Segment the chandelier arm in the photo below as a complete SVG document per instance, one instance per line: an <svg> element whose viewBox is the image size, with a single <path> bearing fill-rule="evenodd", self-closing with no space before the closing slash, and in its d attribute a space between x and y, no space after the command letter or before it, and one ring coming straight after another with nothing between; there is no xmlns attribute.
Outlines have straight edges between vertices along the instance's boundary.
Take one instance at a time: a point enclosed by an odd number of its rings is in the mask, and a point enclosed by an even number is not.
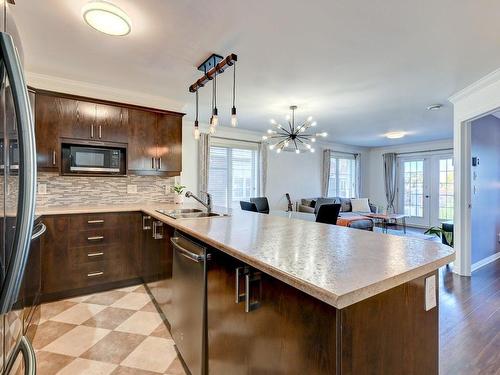
<svg viewBox="0 0 500 375"><path fill-rule="evenodd" d="M299 150L299 148L297 144L296 139L293 140L293 141L295 145L296 150Z"/></svg>
<svg viewBox="0 0 500 375"><path fill-rule="evenodd" d="M307 135L302 134L300 135L298 135L297 138L302 138L308 140L310 140L311 137L313 137L313 135L305 134Z"/></svg>

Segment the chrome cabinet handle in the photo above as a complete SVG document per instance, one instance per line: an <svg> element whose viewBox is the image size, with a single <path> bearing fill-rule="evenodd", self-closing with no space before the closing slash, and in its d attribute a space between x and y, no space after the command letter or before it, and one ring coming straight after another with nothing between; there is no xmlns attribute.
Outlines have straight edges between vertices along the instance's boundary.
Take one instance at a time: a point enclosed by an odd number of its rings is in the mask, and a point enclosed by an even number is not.
<svg viewBox="0 0 500 375"><path fill-rule="evenodd" d="M262 297L262 285L261 281L262 277L260 272L256 272L252 273L248 272L250 273L245 274L245 312L248 313L260 307L260 301ZM259 294L258 298L251 302L251 283L255 282L259 283L258 290L259 288Z"/></svg>
<svg viewBox="0 0 500 375"><path fill-rule="evenodd" d="M100 140L102 137L102 125L99 125L98 130L98 136Z"/></svg>
<svg viewBox="0 0 500 375"><path fill-rule="evenodd" d="M157 170L158 169L160 170L162 167L162 159L160 156L158 159L158 166Z"/></svg>
<svg viewBox="0 0 500 375"><path fill-rule="evenodd" d="M17 132L20 156L19 181L20 188L17 209L16 235L14 241L8 269L3 278L3 285L0 296L0 315L7 313L11 308L18 296L28 258L34 219L37 175L35 139L33 114L31 110L26 82L18 53L11 36L1 31L0 36L0 50L1 58L10 83L17 122Z"/></svg>
<svg viewBox="0 0 500 375"><path fill-rule="evenodd" d="M90 224L95 224L104 223L104 220L102 219L98 219L94 220L88 220L87 223Z"/></svg>
<svg viewBox="0 0 500 375"><path fill-rule="evenodd" d="M155 169L156 161L155 159L157 159L153 157L152 160L152 169Z"/></svg>
<svg viewBox="0 0 500 375"><path fill-rule="evenodd" d="M95 253L88 253L87 256L89 257L93 257L105 255L104 254L103 252L97 252Z"/></svg>
<svg viewBox="0 0 500 375"><path fill-rule="evenodd" d="M38 238L43 234L45 233L47 228L46 228L45 224L41 223L39 226L40 228L37 232L32 235L31 239L32 241Z"/></svg>
<svg viewBox="0 0 500 375"><path fill-rule="evenodd" d="M88 237L87 240L90 241L96 241L104 239L104 236L91 236L93 237Z"/></svg>
<svg viewBox="0 0 500 375"><path fill-rule="evenodd" d="M163 239L164 236L163 231L163 222L157 221L153 221L153 228L152 235L153 239L157 240L159 239ZM162 228L161 231L162 232L158 232L158 228Z"/></svg>
<svg viewBox="0 0 500 375"><path fill-rule="evenodd" d="M56 166L56 152L57 151L53 150L52 155L52 165L55 166Z"/></svg>
<svg viewBox="0 0 500 375"><path fill-rule="evenodd" d="M246 293L240 293L240 280L241 276L247 274L249 271L248 267L237 267L235 270L235 303L238 304L241 302L245 300Z"/></svg>
<svg viewBox="0 0 500 375"><path fill-rule="evenodd" d="M151 220L151 216L147 216L145 214L142 218L143 222L143 228L141 229L146 230L147 230L151 229L151 225L147 225L146 222L146 220Z"/></svg>
<svg viewBox="0 0 500 375"><path fill-rule="evenodd" d="M94 138L94 126L95 125L91 124L91 133L90 137L93 138Z"/></svg>
<svg viewBox="0 0 500 375"><path fill-rule="evenodd" d="M95 277L100 276L104 274L102 271L97 271L99 272L92 272L87 274L87 277Z"/></svg>

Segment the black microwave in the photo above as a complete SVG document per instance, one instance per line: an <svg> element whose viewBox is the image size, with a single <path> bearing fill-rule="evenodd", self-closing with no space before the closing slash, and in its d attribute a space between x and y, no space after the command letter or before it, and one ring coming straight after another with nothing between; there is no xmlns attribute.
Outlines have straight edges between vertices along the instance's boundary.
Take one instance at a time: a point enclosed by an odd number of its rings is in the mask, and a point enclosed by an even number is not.
<svg viewBox="0 0 500 375"><path fill-rule="evenodd" d="M63 145L63 164L65 173L78 174L106 174L125 175L125 149L101 146L83 145Z"/></svg>

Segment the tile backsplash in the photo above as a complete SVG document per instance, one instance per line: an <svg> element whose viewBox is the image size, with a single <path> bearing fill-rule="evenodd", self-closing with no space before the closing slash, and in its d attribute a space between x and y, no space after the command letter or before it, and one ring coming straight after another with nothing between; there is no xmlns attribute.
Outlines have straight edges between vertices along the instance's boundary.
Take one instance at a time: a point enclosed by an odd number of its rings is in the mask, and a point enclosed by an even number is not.
<svg viewBox="0 0 500 375"><path fill-rule="evenodd" d="M37 207L44 208L62 206L95 205L138 203L149 203L154 202L173 203L174 196L170 189L175 184L175 178L169 178L153 176L140 176L132 175L124 177L89 177L61 176L56 173L38 172L38 181Z"/></svg>

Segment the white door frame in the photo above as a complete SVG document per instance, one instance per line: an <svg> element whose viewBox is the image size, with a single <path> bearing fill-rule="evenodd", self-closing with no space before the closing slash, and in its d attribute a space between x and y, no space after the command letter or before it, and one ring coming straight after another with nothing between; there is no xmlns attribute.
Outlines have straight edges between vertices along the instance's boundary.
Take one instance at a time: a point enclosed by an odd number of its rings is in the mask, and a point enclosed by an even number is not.
<svg viewBox="0 0 500 375"><path fill-rule="evenodd" d="M456 259L454 263L453 271L461 275L471 276L471 254L472 250L471 237L471 121L497 111L500 107L500 68L449 98L450 102L454 104L454 143L455 195L454 236L454 248L456 252Z"/></svg>

